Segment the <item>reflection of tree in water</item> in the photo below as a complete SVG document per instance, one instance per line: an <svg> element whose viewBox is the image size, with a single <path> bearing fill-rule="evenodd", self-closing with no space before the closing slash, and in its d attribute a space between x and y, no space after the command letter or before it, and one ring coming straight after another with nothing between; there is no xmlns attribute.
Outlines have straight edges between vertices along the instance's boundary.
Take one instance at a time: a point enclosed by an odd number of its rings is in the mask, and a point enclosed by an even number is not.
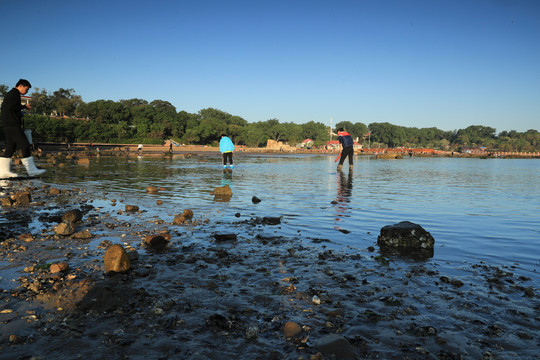
<svg viewBox="0 0 540 360"><path fill-rule="evenodd" d="M337 200L336 198L337 203L335 208L337 212L336 217L336 222L343 221L341 217L350 217L350 215L347 215L349 207L348 204L350 203L351 199L353 184L353 180L352 171L347 174L343 172L338 172ZM339 226L335 226L335 229L342 230Z"/></svg>

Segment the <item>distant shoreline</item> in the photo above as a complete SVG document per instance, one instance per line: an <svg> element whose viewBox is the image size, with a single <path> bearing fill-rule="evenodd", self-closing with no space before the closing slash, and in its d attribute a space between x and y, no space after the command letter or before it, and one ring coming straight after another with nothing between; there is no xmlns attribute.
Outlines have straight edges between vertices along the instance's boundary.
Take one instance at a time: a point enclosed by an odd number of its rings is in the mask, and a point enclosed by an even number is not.
<svg viewBox="0 0 540 360"><path fill-rule="evenodd" d="M456 151L445 151L429 149L389 149L375 148L373 149L354 150L356 155L375 155L382 158L395 158L400 155L404 157L416 156L439 157L482 158L540 158L540 152L492 152L488 151L471 153L460 153ZM138 144L85 143L40 143L36 146L46 152L55 151L69 151L78 152L101 153L106 154L117 153L136 154L138 151ZM236 153L297 154L321 154L338 155L340 151L333 149L328 150L322 149L305 149L288 147L284 149L276 148L254 148L243 146L237 146ZM173 146L172 150L173 154L199 153L204 154L214 153L219 155L219 148L205 145L183 145L179 146ZM143 144L143 154L165 154L169 152L169 145L165 145Z"/></svg>

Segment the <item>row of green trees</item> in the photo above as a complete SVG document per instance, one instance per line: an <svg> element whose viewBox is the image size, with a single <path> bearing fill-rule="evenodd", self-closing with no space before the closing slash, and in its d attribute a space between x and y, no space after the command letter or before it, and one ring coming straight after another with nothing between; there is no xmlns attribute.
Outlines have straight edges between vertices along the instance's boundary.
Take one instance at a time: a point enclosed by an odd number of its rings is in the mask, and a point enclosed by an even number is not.
<svg viewBox="0 0 540 360"><path fill-rule="evenodd" d="M203 109L195 114L177 110L171 103L161 100L148 101L141 99L133 99L116 101L100 100L85 103L73 89L60 89L52 93L40 88L34 90L31 101L32 109L24 116L26 128L31 128L37 141L50 142L160 143L171 137L180 143L214 145L218 143L221 134L226 134L233 139L235 143L254 147L265 146L268 139L285 142L294 145L308 138L314 140L317 146L323 145L330 139L330 128L323 123L311 121L303 124L289 123L280 123L278 119L272 119L249 123L243 118L212 108ZM534 129L523 133L515 131L504 131L498 134L494 128L483 126L470 126L465 129L446 131L435 128L420 128L399 126L388 123L365 123L344 121L336 124L333 133L340 127L347 129L359 142L372 147L423 147L447 150L456 150L462 147L475 147L484 146L492 150L515 151L540 151L540 133ZM5 85L0 85L0 96L10 89Z"/></svg>

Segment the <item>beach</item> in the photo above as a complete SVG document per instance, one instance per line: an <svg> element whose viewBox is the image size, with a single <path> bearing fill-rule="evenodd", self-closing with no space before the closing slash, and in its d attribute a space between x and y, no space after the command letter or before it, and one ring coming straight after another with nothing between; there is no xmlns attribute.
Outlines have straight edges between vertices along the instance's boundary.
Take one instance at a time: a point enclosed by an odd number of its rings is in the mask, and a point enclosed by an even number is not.
<svg viewBox="0 0 540 360"><path fill-rule="evenodd" d="M540 359L540 308L539 291L526 276L516 275L512 266L496 266L480 262L462 269L466 277L447 272L436 262L401 259L381 255L377 247L337 250L330 246L331 240L322 238L303 239L301 231L295 236L282 235L280 222L238 213L233 221L216 227L214 215L191 208L194 217L178 224L173 213L150 219L143 215L159 204L147 204L145 208L127 211L127 204L104 193L63 185L47 184L37 180L2 182L2 198L22 199L2 208L3 225L0 240L0 359L48 359L53 357L95 359L497 359ZM131 257L129 271L105 274L104 255L112 244L121 244ZM66 235L56 233L63 216L74 209L81 211L81 219L72 223L73 233ZM167 240L166 247L158 251L148 246L147 237L160 235ZM204 160L206 155L189 148L187 152Z"/></svg>

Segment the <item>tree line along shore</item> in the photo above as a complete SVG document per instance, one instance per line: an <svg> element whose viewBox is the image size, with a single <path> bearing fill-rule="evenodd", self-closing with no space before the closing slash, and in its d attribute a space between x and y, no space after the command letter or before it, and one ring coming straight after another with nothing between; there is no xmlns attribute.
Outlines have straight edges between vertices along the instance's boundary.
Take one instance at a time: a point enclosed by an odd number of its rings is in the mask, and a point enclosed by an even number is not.
<svg viewBox="0 0 540 360"><path fill-rule="evenodd" d="M346 121L338 121L333 126L314 121L299 124L271 119L254 122L249 122L241 117L213 108L207 108L194 113L178 110L169 101L157 100L149 102L143 99L111 100L98 100L86 103L73 89L60 89L51 93L44 89L36 88L27 100L33 107L24 117L25 128L32 130L35 141L43 143L100 143L161 145L169 138L179 144L217 146L221 135L226 134L238 145L248 148L265 148L269 139L294 147L308 139L313 140L313 147L323 147L336 138L337 128L344 127L364 149L406 148L411 149L431 149L439 151L468 152L484 149L488 152L523 153L540 152L540 133L534 128L522 133L514 130L497 132L495 128L479 125L473 125L466 128L449 131L440 130L435 127L421 128L394 125L387 122L374 122L370 123ZM0 96L4 95L10 88L0 83ZM3 139L3 128L0 132Z"/></svg>

